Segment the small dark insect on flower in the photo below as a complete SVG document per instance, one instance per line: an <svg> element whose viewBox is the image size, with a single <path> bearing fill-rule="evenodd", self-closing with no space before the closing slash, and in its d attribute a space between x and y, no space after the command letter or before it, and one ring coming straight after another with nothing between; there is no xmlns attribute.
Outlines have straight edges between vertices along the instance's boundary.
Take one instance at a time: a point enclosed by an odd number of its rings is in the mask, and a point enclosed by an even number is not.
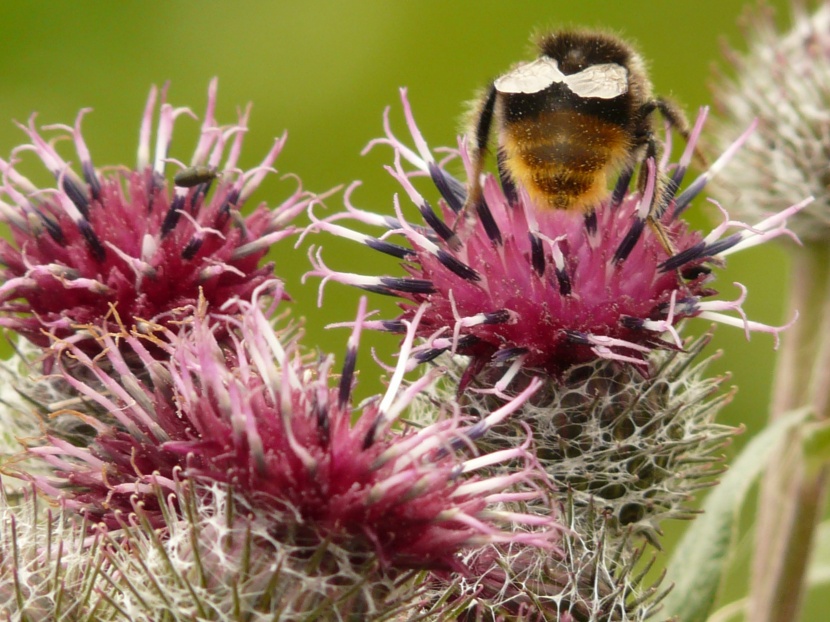
<svg viewBox="0 0 830 622"><path fill-rule="evenodd" d="M216 167L201 165L203 166L192 166L179 171L174 177L174 184L179 187L189 188L208 183L212 181L218 177L219 173Z"/></svg>
<svg viewBox="0 0 830 622"><path fill-rule="evenodd" d="M645 187L647 161L657 161L657 146L653 127L655 110L688 141L689 127L685 114L673 103L661 97L655 97L641 57L628 43L610 34L588 30L565 30L542 35L536 44L541 54L535 61L518 64L490 84L475 108L469 133L474 168L465 209L470 216L483 200L481 176L492 129L497 132L499 172L512 204L516 202L516 186L524 187L539 209L583 211L590 229L596 229L595 207L608 196L608 176L620 172L613 200L620 201L638 165L644 167L639 179L640 190ZM667 207L666 181L658 174L658 184L647 212L638 216L616 252L615 259L619 262L628 256L639 238L646 221L653 226L666 249L671 252L673 246L658 220Z"/></svg>

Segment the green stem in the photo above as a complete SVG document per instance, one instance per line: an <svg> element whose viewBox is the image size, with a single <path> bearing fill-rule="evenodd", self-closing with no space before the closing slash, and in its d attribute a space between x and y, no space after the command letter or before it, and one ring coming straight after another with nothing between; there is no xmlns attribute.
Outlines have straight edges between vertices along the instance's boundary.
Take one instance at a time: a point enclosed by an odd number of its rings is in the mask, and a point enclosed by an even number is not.
<svg viewBox="0 0 830 622"><path fill-rule="evenodd" d="M754 556L747 619L756 622L791 622L797 618L804 595L804 584L816 527L821 517L827 489L827 469L807 472L799 430L795 430L773 458L761 484ZM798 408L809 407L817 418L824 420L830 417L830 288L830 246L813 244L794 252L789 312L800 312L799 320L785 337L776 372L770 416L773 421Z"/></svg>

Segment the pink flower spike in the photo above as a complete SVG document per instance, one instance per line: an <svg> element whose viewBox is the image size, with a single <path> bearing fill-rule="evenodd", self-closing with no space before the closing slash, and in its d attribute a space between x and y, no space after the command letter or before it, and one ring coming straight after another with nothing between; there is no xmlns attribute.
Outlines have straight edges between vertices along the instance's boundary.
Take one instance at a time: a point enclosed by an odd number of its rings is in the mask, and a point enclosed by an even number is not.
<svg viewBox="0 0 830 622"><path fill-rule="evenodd" d="M14 149L10 161L1 161L0 218L11 225L10 240L0 239L0 277L5 285L0 306L0 324L44 348L50 343L50 334L59 339L83 336L83 326L93 325L115 333L120 330L109 314L113 306L127 327L141 319L148 321L175 321L173 310L196 304L201 291L212 308L218 308L229 299L248 299L255 288L272 276L272 265L261 265L270 247L292 233L291 219L306 209L311 197L300 189L273 210L260 205L243 217L240 213L249 197L269 172L285 143L285 136L278 138L259 166L250 172L235 168L247 124L247 109L233 126L218 126L215 117L217 82L214 78L209 87L207 109L190 166L206 168L205 174L194 173L175 184L165 178L174 121L183 114L194 116L187 108L175 108L162 100L158 113L155 152L151 157L152 124L159 97L153 86L141 121L137 170L118 167L96 168L80 127L90 109L81 110L73 126L56 124L37 129L33 116L22 128L30 142ZM33 152L56 180L55 187L40 189L18 172L18 158ZM45 136L47 131L71 140L78 160L78 173ZM41 267L62 266L61 275ZM90 354L97 351L96 343L87 339Z"/></svg>
<svg viewBox="0 0 830 622"><path fill-rule="evenodd" d="M679 193L708 111L702 109L678 164L668 167L672 176L659 193L655 160L648 160L636 192L622 184L588 214L534 205L525 188L514 182L501 184L494 175L483 175L481 205L460 213L467 199L464 184L438 165L416 125L406 95L402 90L404 117L416 149L410 149L391 133L387 114L384 118L385 139L378 141L394 148L393 166L386 168L424 221L414 224L395 196L392 201L395 218L367 214L348 203L346 211L315 222L311 228L361 243L401 260L405 276L371 276L340 272L325 265L320 250L315 252L311 276L342 283L405 300L400 316L371 324L386 331L401 333L421 305L427 304L416 335L425 343L412 348L417 360L427 363L444 353L469 357L468 373L460 381L462 391L477 375L491 371L486 384L500 392L523 370L558 377L572 367L602 358L646 369L648 357L655 349L680 349L679 323L702 312L702 305L718 293L711 286L714 271L723 266L723 254L788 233L784 220L804 207L799 203L750 227L728 219L709 236L692 230L678 217L747 140L753 128L748 129L700 176ZM427 171L440 198L434 205L414 182ZM345 228L344 219L383 229L375 236ZM458 152L469 177L475 171L463 140ZM770 328L751 322L742 326L765 331ZM649 214L660 214L659 225L649 223ZM727 225L739 227L738 233L726 233ZM403 170L403 162L410 163L416 170ZM654 205L657 196L664 204Z"/></svg>
<svg viewBox="0 0 830 622"><path fill-rule="evenodd" d="M404 348L385 396L352 405L359 342L367 314L365 298L360 304L338 381L331 357L304 356L292 327L276 332L262 302L281 298L279 283L271 282L257 287L250 301L238 300L228 305L232 313L210 310L203 299L176 333L160 327L171 358L165 364L149 354L143 344L160 338L135 332L102 336L104 349L95 360L73 343L62 342L66 354L77 358L76 369L95 376L100 392L88 387L83 397L102 415L93 440L83 448L50 436L44 446L29 450L57 468L56 478L34 482L45 495L60 495L71 508L112 529L120 529L136 507L153 528L168 524L160 491L176 491L178 481L194 486L200 503L210 503L216 489L229 490L256 520L269 521L269 537L305 546L332 542L360 561L374 554L384 568L434 568L464 570L457 553L467 547L490 542L531 542L547 549L555 548L561 529L555 516L531 517L499 506L512 498L533 502L545 499L547 482L527 444L490 453L476 451L474 441L483 424L462 418L452 403L441 408L430 424L418 429L391 426L440 376L439 369L408 385L403 378L408 349L416 337L419 315L413 316ZM539 385L532 382L526 391L482 422L504 421ZM66 381L78 383L74 375L63 373ZM510 472L501 475L498 470L509 464ZM280 308L272 302L268 314ZM124 344L113 348L116 337Z"/></svg>

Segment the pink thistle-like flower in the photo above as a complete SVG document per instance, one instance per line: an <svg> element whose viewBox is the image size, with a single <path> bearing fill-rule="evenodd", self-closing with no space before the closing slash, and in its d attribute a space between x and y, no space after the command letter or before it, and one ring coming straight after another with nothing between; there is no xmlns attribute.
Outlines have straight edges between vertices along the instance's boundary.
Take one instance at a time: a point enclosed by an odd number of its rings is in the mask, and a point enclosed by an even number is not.
<svg viewBox="0 0 830 622"><path fill-rule="evenodd" d="M33 116L22 128L31 141L14 149L9 161L1 159L0 218L10 225L12 241L0 240L0 324L43 347L50 343L49 333L61 338L83 333L78 326L105 324L117 332L117 316L128 326L141 321L157 321L178 308L195 304L201 290L212 309L235 297L247 300L257 286L272 277L272 265L258 266L272 244L294 232L287 224L308 205L309 197L299 187L285 202L272 210L262 204L244 218L239 212L268 173L284 145L286 136L280 137L258 167L245 172L237 167L250 109L244 109L235 125L219 126L214 118L217 84L215 79L210 85L200 137L188 168L181 170L173 187L165 177L174 122L182 114L194 116L188 108L173 108L162 91L154 157L150 158L153 116L159 94L155 86L151 91L141 124L137 166L133 171L124 167L96 170L81 132L81 121L88 109L81 110L74 127L56 125L43 128L68 134L75 148L80 176L35 126ZM20 158L31 150L57 180L55 188L39 188L19 171Z"/></svg>
<svg viewBox="0 0 830 622"><path fill-rule="evenodd" d="M325 265L319 251L310 255L315 269L309 274L323 278L320 288L332 280L408 300L399 319L372 322L371 327L399 333L421 304L428 305L418 329L424 341L415 358L426 362L447 351L472 357L469 376L490 365L537 369L556 375L574 365L602 358L630 363L646 369L647 354L655 348L681 348L677 325L685 317L703 317L743 327L747 333L756 330L777 333L782 329L748 321L741 307L746 291L734 302L712 300L712 270L725 255L788 232L785 219L803 207L800 203L751 227L729 219L724 211L724 222L707 236L690 230L679 216L746 138L743 134L712 166L681 193L677 193L690 162L707 112L700 113L680 162L672 170L665 161L660 168L672 171L666 194L667 205L660 222L675 251L668 252L654 227L644 226L655 190L655 167L652 161L644 193L629 191L624 182L595 211L595 222L570 211L537 209L523 187L500 183L490 174L483 181L483 200L471 228L459 220L466 197L465 186L444 169L446 162L437 163L416 125L403 90L404 113L417 150L412 150L392 134L386 112L385 137L369 144L389 144L395 151L395 164L387 168L422 215L426 226L409 223L395 197L396 218L354 208L350 190L345 197L347 211L321 220L314 216L310 231L321 230L354 240L403 260L408 277L366 276L335 271ZM429 176L440 194L440 217L413 184L413 178ZM383 235L374 238L336 223L346 218L385 229ZM463 144L459 155L469 175L473 168ZM389 239L394 235L402 236L407 244L399 245ZM405 160L416 169L407 173L401 164Z"/></svg>
<svg viewBox="0 0 830 622"><path fill-rule="evenodd" d="M231 304L241 315L214 315L214 324L208 323L204 303L177 337L168 334L159 343L170 353L170 363L162 364L149 354L145 343L159 339L139 333L99 336L109 365L100 365L72 342L63 345L94 378L101 391L65 372L63 377L100 412L75 414L97 431L89 447L78 447L54 436L30 451L48 460L58 477L32 477L42 492L114 529L139 501L150 524L160 526L164 518L157 487L174 493L180 480L227 485L253 509L273 516L273 532L300 542L326 540L362 554L376 553L382 563L417 567L452 566L455 553L463 546L506 538L546 545L551 535L537 531L516 536L500 531L497 521L550 525L553 519L499 510L495 503L540 497L545 487L531 483L544 478L524 445L464 459L459 450L470 448L472 440L519 408L541 383L531 383L524 392L481 421L468 423L455 412L444 413L427 426L398 432L391 425L437 376L434 372L405 387L401 384L407 356L403 356L385 395L354 408L351 403L358 338L365 323L365 300L357 318L339 384L331 386L332 358L304 361L290 333L275 334L257 296L267 293L279 301L281 288L273 282L259 287L252 302L237 300ZM475 472L508 462L513 466L508 474L475 477ZM127 350L145 365L141 373L132 373L125 360ZM228 335L221 346L215 335L220 319ZM404 344L404 355L415 339L416 318ZM517 484L532 484L522 491L509 491ZM122 339L127 347L116 348L116 339Z"/></svg>

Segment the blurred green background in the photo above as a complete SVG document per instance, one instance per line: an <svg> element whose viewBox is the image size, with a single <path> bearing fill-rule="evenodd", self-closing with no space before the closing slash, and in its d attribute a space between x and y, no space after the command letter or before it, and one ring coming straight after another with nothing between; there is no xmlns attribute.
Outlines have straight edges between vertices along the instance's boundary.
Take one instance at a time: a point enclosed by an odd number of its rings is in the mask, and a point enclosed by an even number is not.
<svg viewBox="0 0 830 622"><path fill-rule="evenodd" d="M171 81L168 100L203 113L208 80L219 76L218 121L234 121L236 106L254 102L250 132L245 142L242 166L257 164L275 137L288 128L289 141L277 164L279 171L300 174L307 189L320 192L356 179L365 182L352 199L360 207L391 214L393 193L399 190L381 167L391 161L391 150L379 147L363 158L358 153L369 140L380 135L383 108L391 105L393 125L405 136L397 87L406 86L419 124L430 146L455 145L461 113L474 92L517 60L531 57L529 34L541 28L581 25L612 29L637 44L650 63L655 89L684 103L691 117L700 105L710 104L711 64L722 64L721 41L743 48L743 37L737 24L746 3L742 0L699 0L692 2L613 1L455 2L424 0L417 2L153 2L112 3L77 1L57 3L0 2L0 154L4 157L25 138L11 120L25 121L33 110L39 113L38 124L71 123L82 106L95 108L84 120L84 134L97 166L134 163L140 117L150 85ZM713 374L729 371L740 392L724 414L724 422L745 424L750 435L764 423L774 355L773 339L759 334L746 343L741 330L720 327L711 350L724 349L724 354L712 367ZM343 329L324 330L325 324L353 319L359 292L332 283L327 289L323 309L316 308L317 278L303 288L299 278L308 268L306 246L295 250L289 241L276 252L277 273L286 280L299 314L307 318L308 343L341 356L347 334ZM733 280L750 287L746 308L753 320L781 324L788 263L783 252L770 245L734 256L718 283L725 299L738 296ZM333 268L370 274L397 271L394 263L363 247L316 235L314 243L325 243L324 259ZM362 350L364 395L379 388L369 351L372 346L389 362L396 340L386 335L366 335ZM178 122L171 155L187 161L192 153L198 123L182 116ZM274 178L256 195L259 200L277 204L294 186ZM375 297L370 301L386 318L395 312L392 301ZM785 2L776 0L779 24L789 23ZM327 201L330 212L343 207L338 194ZM698 206L689 217L702 227L706 223ZM737 575L735 590L746 580Z"/></svg>

